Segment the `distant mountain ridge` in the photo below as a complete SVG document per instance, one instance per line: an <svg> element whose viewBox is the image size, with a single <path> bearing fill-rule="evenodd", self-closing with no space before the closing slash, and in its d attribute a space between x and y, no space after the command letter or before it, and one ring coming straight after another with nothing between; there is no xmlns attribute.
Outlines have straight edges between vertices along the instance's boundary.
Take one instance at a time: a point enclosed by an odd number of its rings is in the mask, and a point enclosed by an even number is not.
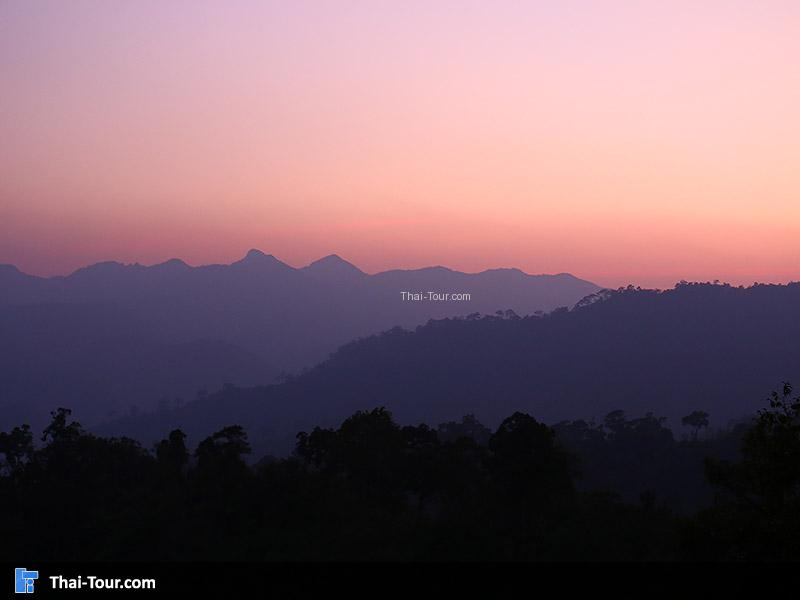
<svg viewBox="0 0 800 600"><path fill-rule="evenodd" d="M344 343L397 326L414 327L432 319L511 310L523 315L571 305L601 288L571 275L528 275L517 269L499 269L467 274L441 267L388 271L370 275L333 253L299 269L255 248L230 265L191 266L176 258L152 266L106 261L78 269L70 275L45 278L27 275L10 265L0 265L0 331L16 367L0 366L0 409L13 406L23 413L35 403L40 418L56 404L70 404L88 424L134 405L151 408L159 397L191 394L192 388L213 390L226 381L236 384L270 383L282 372L295 372L318 363ZM136 363L148 364L146 347L165 361L182 364L180 382L162 372L144 388L134 382L146 379L155 367L138 369ZM468 301L404 301L400 292L430 292L465 294ZM197 368L173 355L187 344L205 344L208 349ZM77 334L68 327L76 305L91 307L81 311L82 331ZM52 337L43 332L32 341L27 334L47 318L51 323ZM89 365L115 354L121 359L106 365L107 373L94 372ZM137 358L119 351L127 344L145 353ZM209 359L215 349L229 348L228 355L215 362ZM73 370L55 369L54 364L73 364ZM114 309L117 321L101 316ZM237 368L232 356L240 356L241 368ZM33 305L38 310L20 310Z"/></svg>
<svg viewBox="0 0 800 600"><path fill-rule="evenodd" d="M359 309L360 318L369 321L373 312L377 329L370 326L364 332L371 333L396 325L412 325L427 319L476 312L488 313L510 309L522 314L546 311L562 306L571 306L582 298L599 290L599 286L566 273L551 275L531 275L514 268L489 269L478 273L464 273L440 266L411 269L396 269L369 275L334 253L299 268L293 267L260 250L252 249L242 259L229 264L191 266L177 258L149 266L108 261L97 263L81 268L66 276L41 277L25 274L12 265L0 265L0 306L38 303L111 301L138 308L142 302L190 300L195 303L200 299L195 294L206 291L203 287L226 291L226 286L235 285L228 292L256 293L270 291L270 299L279 299L296 293L325 291L319 288L328 284L333 292L347 286L361 293L368 314ZM468 293L471 299L461 304L444 304L432 302L426 305L405 304L400 297L402 291ZM388 320L377 316L381 311L388 311ZM299 298L295 296L290 305L296 310ZM389 300L389 306L375 305ZM326 298L326 302L336 302L336 298ZM354 336L348 335L341 341L346 341Z"/></svg>
<svg viewBox="0 0 800 600"><path fill-rule="evenodd" d="M139 271L177 271L200 270L216 271L230 267L235 268L256 268L273 267L280 270L329 274L350 273L365 277L380 277L392 273L444 272L473 277L499 272L511 272L529 278L539 279L558 278L568 278L580 281L596 289L601 289L595 284L578 278L568 273L546 274L529 274L517 268L509 267L492 268L473 273L462 272L440 265L410 269L391 269L373 274L366 273L352 263L335 254L326 255L302 267L293 267L277 258L258 249L250 249L242 258L229 264L213 263L194 266L190 265L180 258L173 258L151 265L144 265L140 263L126 263L112 260L102 261L78 268L68 275L58 275L46 277L27 274L14 265L0 263L0 284L12 283L13 279L33 281L63 281L81 277L88 273L98 272L109 273L122 270ZM7 296L0 301L9 300Z"/></svg>

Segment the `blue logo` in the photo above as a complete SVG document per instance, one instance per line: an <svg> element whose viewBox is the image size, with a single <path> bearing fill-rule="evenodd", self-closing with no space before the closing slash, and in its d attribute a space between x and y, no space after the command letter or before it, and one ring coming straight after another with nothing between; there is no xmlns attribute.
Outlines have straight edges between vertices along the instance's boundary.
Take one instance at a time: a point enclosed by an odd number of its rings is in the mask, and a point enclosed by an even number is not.
<svg viewBox="0 0 800 600"><path fill-rule="evenodd" d="M15 568L15 593L34 593L34 580L38 579L38 571L29 571L24 568Z"/></svg>

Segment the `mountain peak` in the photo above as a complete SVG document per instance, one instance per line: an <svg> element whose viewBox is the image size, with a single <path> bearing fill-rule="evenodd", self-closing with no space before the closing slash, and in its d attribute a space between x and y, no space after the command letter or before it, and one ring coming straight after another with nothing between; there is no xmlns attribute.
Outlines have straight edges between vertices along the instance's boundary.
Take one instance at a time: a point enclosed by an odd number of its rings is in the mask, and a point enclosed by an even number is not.
<svg viewBox="0 0 800 600"><path fill-rule="evenodd" d="M311 263L303 269L312 273L339 275L348 274L356 274L363 275L363 272L354 265L335 254L330 254Z"/></svg>
<svg viewBox="0 0 800 600"><path fill-rule="evenodd" d="M258 249L250 249L247 253L238 263L242 263L253 264L269 262L281 262L272 255L269 255Z"/></svg>
<svg viewBox="0 0 800 600"><path fill-rule="evenodd" d="M256 266L258 267L271 266L294 270L290 266L284 263L271 254L266 254L260 250L256 249L250 249L244 257L231 265L251 267Z"/></svg>
<svg viewBox="0 0 800 600"><path fill-rule="evenodd" d="M263 259L271 257L271 255L267 255L262 251L258 249L254 248L250 249L242 260L246 260L250 261Z"/></svg>
<svg viewBox="0 0 800 600"><path fill-rule="evenodd" d="M151 268L158 270L185 270L190 268L189 265L182 260L177 258L173 258L152 266Z"/></svg>
<svg viewBox="0 0 800 600"><path fill-rule="evenodd" d="M112 274L116 274L128 270L130 265L125 264L117 261L102 261L78 269L71 274L70 277L105 277Z"/></svg>

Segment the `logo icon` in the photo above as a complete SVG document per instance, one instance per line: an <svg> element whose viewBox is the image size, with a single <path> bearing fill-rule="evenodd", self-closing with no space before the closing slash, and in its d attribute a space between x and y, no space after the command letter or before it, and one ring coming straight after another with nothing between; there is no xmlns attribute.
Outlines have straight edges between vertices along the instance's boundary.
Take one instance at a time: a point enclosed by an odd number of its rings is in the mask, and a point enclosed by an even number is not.
<svg viewBox="0 0 800 600"><path fill-rule="evenodd" d="M38 571L30 571L24 568L15 568L15 593L34 593L34 580L38 579Z"/></svg>

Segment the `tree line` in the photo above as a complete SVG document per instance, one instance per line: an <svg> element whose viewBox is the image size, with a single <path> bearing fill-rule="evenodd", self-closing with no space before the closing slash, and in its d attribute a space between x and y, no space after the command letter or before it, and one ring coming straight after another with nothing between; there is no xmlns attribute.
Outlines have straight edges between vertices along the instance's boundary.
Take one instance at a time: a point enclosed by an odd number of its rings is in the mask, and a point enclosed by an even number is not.
<svg viewBox="0 0 800 600"><path fill-rule="evenodd" d="M293 454L285 458L265 457L253 463L246 431L239 425L226 426L190 449L183 431L176 430L149 450L132 439L100 437L84 430L66 408L55 411L38 444L25 424L0 435L0 533L4 560L264 560L559 560L787 560L800 559L800 400L787 383L750 422L712 438L699 433L708 426L708 415L699 410L685 418L693 433L678 442L657 416L629 419L620 410L609 414L601 424L575 420L550 427L521 412L509 416L492 432L473 417L437 426L400 426L385 408L356 412L337 428L319 428L298 434ZM689 501L690 510L669 502L669 493L701 476L709 498Z"/></svg>

